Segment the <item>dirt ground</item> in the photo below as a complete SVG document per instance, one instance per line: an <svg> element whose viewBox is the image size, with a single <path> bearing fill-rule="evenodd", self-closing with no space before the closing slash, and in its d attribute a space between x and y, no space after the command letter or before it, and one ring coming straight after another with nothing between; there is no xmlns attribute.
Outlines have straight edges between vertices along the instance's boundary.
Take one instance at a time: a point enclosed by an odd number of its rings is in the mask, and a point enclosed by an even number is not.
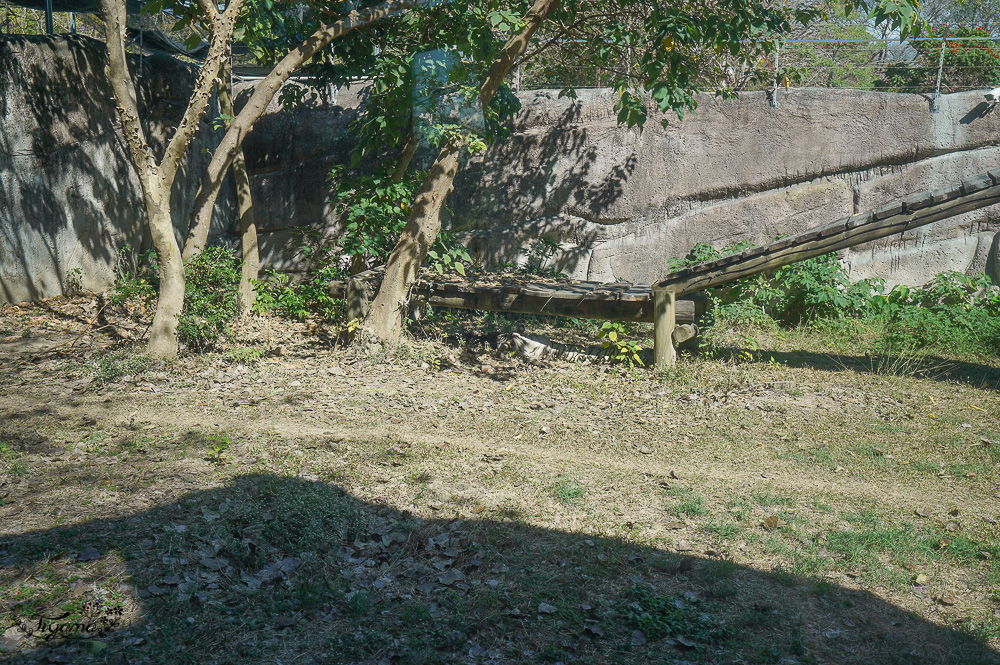
<svg viewBox="0 0 1000 665"><path fill-rule="evenodd" d="M22 662L528 663L1000 663L1000 360L941 360L903 368L848 353L801 352L776 339L756 349L686 359L667 373L602 364L528 363L482 347L412 340L390 355L365 355L340 347L311 325L256 317L239 328L228 350L152 364L134 353L144 327L126 320L97 327L97 301L84 297L2 309L0 333L0 657ZM81 624L53 635L59 621Z"/></svg>

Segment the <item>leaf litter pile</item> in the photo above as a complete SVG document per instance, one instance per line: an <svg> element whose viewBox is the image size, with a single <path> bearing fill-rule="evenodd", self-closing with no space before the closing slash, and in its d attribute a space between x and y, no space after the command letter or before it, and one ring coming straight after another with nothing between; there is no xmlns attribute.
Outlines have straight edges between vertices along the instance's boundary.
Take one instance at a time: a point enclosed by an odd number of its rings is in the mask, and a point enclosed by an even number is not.
<svg viewBox="0 0 1000 665"><path fill-rule="evenodd" d="M669 375L598 365L521 362L483 348L458 349L436 342L412 342L389 358L370 358L314 341L310 328L257 319L245 324L245 346L157 365L72 318L55 316L48 307L4 309L0 322L0 423L0 659L29 663L676 663L999 663L1000 638L1000 427L995 364L957 365L951 376L893 377L840 366L692 359Z"/></svg>

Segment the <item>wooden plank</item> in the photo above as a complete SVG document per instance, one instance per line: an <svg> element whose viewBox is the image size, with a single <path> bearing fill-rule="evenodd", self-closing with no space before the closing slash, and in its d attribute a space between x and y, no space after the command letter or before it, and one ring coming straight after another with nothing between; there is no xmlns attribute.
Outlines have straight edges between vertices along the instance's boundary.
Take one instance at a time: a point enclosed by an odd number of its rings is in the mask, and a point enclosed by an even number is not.
<svg viewBox="0 0 1000 665"><path fill-rule="evenodd" d="M961 190L964 195L972 194L989 188L994 185L991 178L988 174L980 174L963 180L961 184Z"/></svg>
<svg viewBox="0 0 1000 665"><path fill-rule="evenodd" d="M739 262L723 268L708 269L704 266L695 267L695 274L682 278L673 274L653 286L674 289L679 296L714 287L745 277L834 251L872 241L963 213L1000 203L1000 185L992 185L987 188L949 199L954 187L932 196L941 196L947 200L910 212L891 215L880 219L876 211L871 222L850 227L851 217L837 222L843 225L840 232L816 239L806 239L816 235L813 231L780 240L767 246L769 253L763 256L741 256ZM965 180L971 190L983 183L982 177ZM903 210L903 203L883 207L879 210Z"/></svg>
<svg viewBox="0 0 1000 665"><path fill-rule="evenodd" d="M903 203L899 201L896 201L877 208L873 211L874 218L877 220L882 220L904 213L904 208Z"/></svg>
<svg viewBox="0 0 1000 665"><path fill-rule="evenodd" d="M907 210L912 212L927 207L933 203L933 194L929 191L924 191L913 195L905 201L906 210Z"/></svg>
<svg viewBox="0 0 1000 665"><path fill-rule="evenodd" d="M934 204L942 203L953 200L961 196L961 188L960 184L956 184L936 189L931 191L932 196L932 200Z"/></svg>

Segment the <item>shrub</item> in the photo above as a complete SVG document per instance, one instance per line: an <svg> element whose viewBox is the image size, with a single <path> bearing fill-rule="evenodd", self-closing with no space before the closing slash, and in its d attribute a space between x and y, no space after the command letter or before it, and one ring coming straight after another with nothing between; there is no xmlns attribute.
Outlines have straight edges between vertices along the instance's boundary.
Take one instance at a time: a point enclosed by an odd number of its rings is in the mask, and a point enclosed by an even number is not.
<svg viewBox="0 0 1000 665"><path fill-rule="evenodd" d="M205 249L185 265L186 286L184 307L178 322L178 336L181 342L197 352L213 347L225 333L229 324L238 316L239 311L236 294L241 274L241 262L230 250L219 247Z"/></svg>
<svg viewBox="0 0 1000 665"><path fill-rule="evenodd" d="M984 274L968 275L953 271L941 273L923 287L897 285L887 292L881 279L862 280L853 284L834 254L827 254L734 282L709 292L719 318L790 327L803 324L853 319L866 321L878 330L872 351L878 354L901 354L934 348L954 353L971 355L1000 352L1000 287L994 286ZM707 261L742 250L747 245L737 245L718 250L700 243L684 260L674 260L674 269Z"/></svg>
<svg viewBox="0 0 1000 665"><path fill-rule="evenodd" d="M255 310L261 313L274 312L282 316L301 320L312 316L324 321L334 321L343 317L343 301L329 296L329 284L346 276L340 266L340 254L314 230L300 232L301 247L300 252L305 264L304 279L293 284L288 276L274 271L267 271L265 280L256 284L257 297L255 303Z"/></svg>

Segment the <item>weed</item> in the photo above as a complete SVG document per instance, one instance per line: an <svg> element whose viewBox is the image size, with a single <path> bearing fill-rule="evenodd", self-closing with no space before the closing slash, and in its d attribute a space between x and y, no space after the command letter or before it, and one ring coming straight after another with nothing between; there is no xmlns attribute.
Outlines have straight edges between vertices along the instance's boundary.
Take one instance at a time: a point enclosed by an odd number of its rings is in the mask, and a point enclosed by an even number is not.
<svg viewBox="0 0 1000 665"><path fill-rule="evenodd" d="M752 494L753 500L759 505L765 507L784 506L791 507L796 504L796 500L793 496L776 493L769 490L755 490Z"/></svg>
<svg viewBox="0 0 1000 665"><path fill-rule="evenodd" d="M639 630L650 640L659 640L669 636L682 636L701 645L728 640L732 635L726 623L716 619L703 604L655 592L645 588L633 587L625 595L616 608L625 624L631 628Z"/></svg>
<svg viewBox="0 0 1000 665"><path fill-rule="evenodd" d="M564 475L559 475L551 486L550 491L556 500L566 505L570 505L578 503L586 494L586 488L577 480Z"/></svg>
<svg viewBox="0 0 1000 665"><path fill-rule="evenodd" d="M0 439L0 468L13 475L20 477L27 475L29 470L21 452L17 451L13 443Z"/></svg>
<svg viewBox="0 0 1000 665"><path fill-rule="evenodd" d="M705 500L700 494L689 488L679 487L672 487L664 490L665 495L676 498L670 504L668 508L675 515L680 518L687 516L701 516L708 513Z"/></svg>
<svg viewBox="0 0 1000 665"><path fill-rule="evenodd" d="M152 364L149 358L129 349L119 349L98 357L92 366L91 372L98 386L114 382L124 376L138 376L148 371Z"/></svg>
<svg viewBox="0 0 1000 665"><path fill-rule="evenodd" d="M373 606L373 599L371 594L366 591L355 591L348 595L346 610L348 615L355 618L362 618L370 614Z"/></svg>
<svg viewBox="0 0 1000 665"><path fill-rule="evenodd" d="M634 340L629 339L629 334L624 324L620 322L605 321L602 325L599 335L610 359L626 364L631 368L637 365L641 367L645 365L639 355L643 348Z"/></svg>
<svg viewBox="0 0 1000 665"><path fill-rule="evenodd" d="M264 354L264 349L253 347L240 347L227 351L224 356L224 359L233 364L252 366L259 363Z"/></svg>

